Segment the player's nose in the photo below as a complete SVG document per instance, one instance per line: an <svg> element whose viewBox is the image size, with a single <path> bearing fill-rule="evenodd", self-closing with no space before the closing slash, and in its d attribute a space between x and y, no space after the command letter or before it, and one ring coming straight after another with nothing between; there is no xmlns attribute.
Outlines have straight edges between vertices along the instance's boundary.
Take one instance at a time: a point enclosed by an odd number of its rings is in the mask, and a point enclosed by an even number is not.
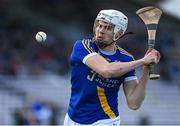
<svg viewBox="0 0 180 126"><path fill-rule="evenodd" d="M101 33L105 33L105 28L101 27L100 29L99 27L99 32Z"/></svg>

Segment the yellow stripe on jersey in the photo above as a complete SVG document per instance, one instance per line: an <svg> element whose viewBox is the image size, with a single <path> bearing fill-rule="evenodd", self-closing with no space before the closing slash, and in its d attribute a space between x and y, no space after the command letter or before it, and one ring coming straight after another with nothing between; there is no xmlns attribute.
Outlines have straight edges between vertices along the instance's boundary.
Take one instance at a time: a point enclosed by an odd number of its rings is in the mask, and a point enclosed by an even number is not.
<svg viewBox="0 0 180 126"><path fill-rule="evenodd" d="M90 53L94 52L93 51L89 49L86 43L84 42L86 42L83 38L82 43L83 45L86 50Z"/></svg>
<svg viewBox="0 0 180 126"><path fill-rule="evenodd" d="M88 48L93 52L95 52L90 45L91 39L89 39L87 40L88 46Z"/></svg>
<svg viewBox="0 0 180 126"><path fill-rule="evenodd" d="M112 119L112 118L116 118L116 115L115 114L111 109L108 103L105 93L104 89L98 86L97 87L97 91L101 106L104 112Z"/></svg>
<svg viewBox="0 0 180 126"><path fill-rule="evenodd" d="M122 48L121 49L118 45L117 47L116 45L117 49L119 49L119 51L123 54L127 55L133 58L134 59L133 55L132 55L128 52Z"/></svg>

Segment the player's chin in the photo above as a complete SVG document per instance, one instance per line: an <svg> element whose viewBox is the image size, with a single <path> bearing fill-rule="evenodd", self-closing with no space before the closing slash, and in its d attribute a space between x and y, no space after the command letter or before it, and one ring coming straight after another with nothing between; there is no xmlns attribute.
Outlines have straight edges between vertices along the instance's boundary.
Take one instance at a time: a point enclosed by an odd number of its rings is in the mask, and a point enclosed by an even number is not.
<svg viewBox="0 0 180 126"><path fill-rule="evenodd" d="M96 38L95 41L97 42L101 42L101 43L105 41L101 38Z"/></svg>
<svg viewBox="0 0 180 126"><path fill-rule="evenodd" d="M102 42L104 42L104 39L97 39L97 41Z"/></svg>

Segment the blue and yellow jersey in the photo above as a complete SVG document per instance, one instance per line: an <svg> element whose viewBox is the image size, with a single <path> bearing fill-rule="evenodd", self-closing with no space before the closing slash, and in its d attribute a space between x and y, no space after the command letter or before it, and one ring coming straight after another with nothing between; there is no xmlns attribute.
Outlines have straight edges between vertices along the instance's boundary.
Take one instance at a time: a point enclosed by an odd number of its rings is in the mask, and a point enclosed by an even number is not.
<svg viewBox="0 0 180 126"><path fill-rule="evenodd" d="M91 124L99 120L106 119L115 118L119 116L118 107L118 92L121 84L125 81L136 79L135 72L134 70L129 72L121 77L111 78L106 79L96 73L85 64L86 59L89 57L98 53L102 56L109 62L113 62L117 61L126 62L133 61L133 57L127 52L118 46L117 47L117 48L114 52L110 53L100 50L92 40L93 39L83 39L81 40L77 40L75 44L71 55L71 60L70 58L72 68L71 79L71 85L72 83L71 92L71 96L69 105L68 110L68 114L72 120L78 123L83 124Z"/></svg>

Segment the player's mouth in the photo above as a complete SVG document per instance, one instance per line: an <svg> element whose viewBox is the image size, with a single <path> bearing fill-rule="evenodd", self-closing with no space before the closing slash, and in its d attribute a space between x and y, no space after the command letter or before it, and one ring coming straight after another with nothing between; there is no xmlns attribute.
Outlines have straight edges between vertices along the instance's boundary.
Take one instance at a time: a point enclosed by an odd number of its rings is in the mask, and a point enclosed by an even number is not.
<svg viewBox="0 0 180 126"><path fill-rule="evenodd" d="M98 35L97 40L102 40L105 39L101 36L99 36Z"/></svg>

